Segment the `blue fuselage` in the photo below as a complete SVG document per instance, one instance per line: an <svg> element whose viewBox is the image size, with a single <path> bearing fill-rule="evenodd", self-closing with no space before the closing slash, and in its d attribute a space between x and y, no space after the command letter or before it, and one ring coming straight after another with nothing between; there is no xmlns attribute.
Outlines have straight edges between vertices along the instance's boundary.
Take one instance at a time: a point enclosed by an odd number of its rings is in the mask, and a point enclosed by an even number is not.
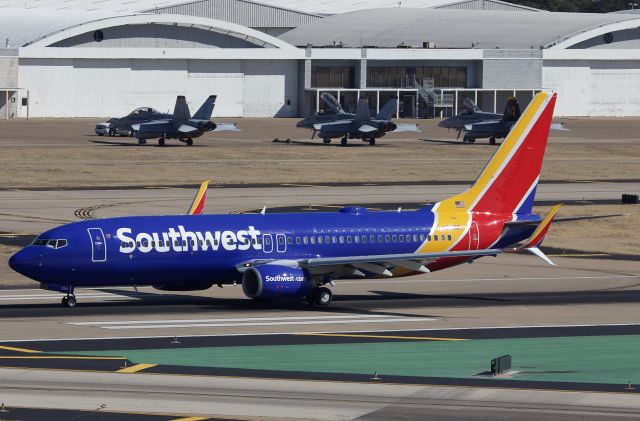
<svg viewBox="0 0 640 421"><path fill-rule="evenodd" d="M327 213L155 216L112 218L73 223L52 229L40 235L33 243L12 257L10 264L15 270L55 290L65 291L69 288L81 286L152 285L201 285L239 282L242 276L237 266L249 261L270 260L294 261L306 258L414 253L427 241L438 241L438 236L431 240L430 232L435 219L430 206L417 211L391 212L370 212L360 208L345 208L341 212ZM509 243L520 241L532 233L529 228L510 235Z"/></svg>

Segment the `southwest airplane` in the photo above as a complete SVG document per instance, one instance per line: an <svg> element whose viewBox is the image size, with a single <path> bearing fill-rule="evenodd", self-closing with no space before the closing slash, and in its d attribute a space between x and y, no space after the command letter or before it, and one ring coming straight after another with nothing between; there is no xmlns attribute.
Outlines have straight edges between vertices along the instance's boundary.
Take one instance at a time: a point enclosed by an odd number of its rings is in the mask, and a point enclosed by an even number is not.
<svg viewBox="0 0 640 421"><path fill-rule="evenodd" d="M414 211L373 212L361 207L346 207L336 213L315 213L216 215L201 215L207 190L204 182L187 215L124 217L77 222L54 228L38 236L33 243L12 256L9 263L14 270L41 283L42 288L66 293L61 304L70 307L77 305L73 290L78 287L150 286L167 291L203 290L216 285L240 283L246 296L255 299L307 299L311 304L325 306L331 302L333 293L325 286L340 278L398 277L441 270L485 256L522 251L527 251L553 264L538 248L545 236L558 208L554 207L544 219L531 212L546 146L556 98L555 94L542 92L535 97L475 182L466 192Z"/></svg>

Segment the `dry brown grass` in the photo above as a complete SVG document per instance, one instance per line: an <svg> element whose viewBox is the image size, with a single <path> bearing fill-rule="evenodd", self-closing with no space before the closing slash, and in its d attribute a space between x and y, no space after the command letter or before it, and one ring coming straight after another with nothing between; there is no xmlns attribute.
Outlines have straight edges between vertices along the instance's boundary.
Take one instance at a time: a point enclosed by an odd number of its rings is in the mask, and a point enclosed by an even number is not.
<svg viewBox="0 0 640 421"><path fill-rule="evenodd" d="M143 147L134 146L136 139L99 137L92 135L94 120L52 120L14 121L0 123L2 132L0 164L3 170L0 176L0 186L11 188L32 187L54 187L71 188L79 186L174 185L209 179L222 183L291 183L453 180L473 180L496 149L486 144L466 145L459 143L441 143L441 139L454 140L455 133L438 128L434 120L420 121L423 133L391 135L380 140L378 146L370 147L357 140L350 141L354 146L345 148L308 140L311 132L295 128L295 119L239 119L240 133L215 133L197 139L194 147L177 146L161 148L150 145ZM626 136L636 136L637 130L616 131L617 140L605 137L608 130L593 126L591 119L587 128L581 127L582 121L569 122L575 132L555 132L546 156L542 179L621 179L638 178L640 165L640 141ZM297 139L305 143L279 144L270 142L275 137ZM584 132L593 136L585 140L578 135ZM599 129L603 140L592 139ZM613 128L619 121L608 124Z"/></svg>

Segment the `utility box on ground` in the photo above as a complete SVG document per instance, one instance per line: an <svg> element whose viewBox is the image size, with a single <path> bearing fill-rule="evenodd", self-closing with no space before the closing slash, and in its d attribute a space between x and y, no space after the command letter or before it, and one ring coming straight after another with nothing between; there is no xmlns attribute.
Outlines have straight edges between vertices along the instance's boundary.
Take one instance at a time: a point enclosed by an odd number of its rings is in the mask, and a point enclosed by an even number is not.
<svg viewBox="0 0 640 421"><path fill-rule="evenodd" d="M508 371L511 369L511 365L512 359L511 355L504 355L491 360L491 374L494 376Z"/></svg>

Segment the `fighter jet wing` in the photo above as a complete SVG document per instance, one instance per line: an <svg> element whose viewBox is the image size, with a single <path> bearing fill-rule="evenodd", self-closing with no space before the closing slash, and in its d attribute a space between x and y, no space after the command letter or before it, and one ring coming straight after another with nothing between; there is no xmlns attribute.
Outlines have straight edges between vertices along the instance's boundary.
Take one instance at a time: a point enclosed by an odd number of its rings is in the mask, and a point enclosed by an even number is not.
<svg viewBox="0 0 640 421"><path fill-rule="evenodd" d="M325 126L336 126L344 124L351 124L353 120L338 120L332 122L326 123L322 123L314 124L314 126L313 126L315 130L320 130Z"/></svg>
<svg viewBox="0 0 640 421"><path fill-rule="evenodd" d="M398 124L395 130L392 131L392 133L399 132L420 132L420 131L417 124Z"/></svg>
<svg viewBox="0 0 640 421"><path fill-rule="evenodd" d="M366 124L364 124L358 128L358 132L359 131L363 133L368 133L373 132L378 130L377 128Z"/></svg>
<svg viewBox="0 0 640 421"><path fill-rule="evenodd" d="M195 127L188 125L183 124L178 127L177 131L181 133L194 133L199 131L199 129Z"/></svg>
<svg viewBox="0 0 640 421"><path fill-rule="evenodd" d="M463 127L468 131L472 131L474 126L482 126L495 125L501 122L501 120L488 120L484 121L468 124Z"/></svg>

